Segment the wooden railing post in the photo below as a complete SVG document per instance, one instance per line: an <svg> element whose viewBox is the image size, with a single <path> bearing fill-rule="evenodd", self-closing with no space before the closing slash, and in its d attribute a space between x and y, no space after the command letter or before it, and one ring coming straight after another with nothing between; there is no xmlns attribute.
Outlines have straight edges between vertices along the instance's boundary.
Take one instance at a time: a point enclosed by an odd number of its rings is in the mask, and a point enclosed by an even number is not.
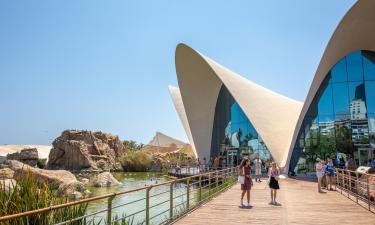
<svg viewBox="0 0 375 225"><path fill-rule="evenodd" d="M107 213L107 224L111 224L112 222L112 204L114 197L113 195L112 197L110 197L108 198Z"/></svg>
<svg viewBox="0 0 375 225"><path fill-rule="evenodd" d="M341 194L345 186L345 181L344 170L342 170L342 183Z"/></svg>
<svg viewBox="0 0 375 225"><path fill-rule="evenodd" d="M202 177L200 174L199 179L199 191L198 198L198 202L201 202L202 200Z"/></svg>
<svg viewBox="0 0 375 225"><path fill-rule="evenodd" d="M349 182L349 188L347 194L348 192L348 198L350 198L350 196L349 192L351 192L351 171L348 171L349 180L348 178Z"/></svg>
<svg viewBox="0 0 375 225"><path fill-rule="evenodd" d="M370 190L370 186L369 179L370 175L368 174L366 174L367 178L366 181L367 189L368 203L368 210L371 211L371 205Z"/></svg>
<svg viewBox="0 0 375 225"><path fill-rule="evenodd" d="M216 182L216 189L218 188L218 181L219 181L219 177L218 178L219 174L218 171L216 171L215 176L216 176L216 180L215 181ZM217 190L216 191L217 191Z"/></svg>
<svg viewBox="0 0 375 225"><path fill-rule="evenodd" d="M150 225L150 191L152 187L153 186L149 186L146 190L146 216L145 221L146 225Z"/></svg>
<svg viewBox="0 0 375 225"><path fill-rule="evenodd" d="M187 210L189 210L190 200L190 179L187 179Z"/></svg>
<svg viewBox="0 0 375 225"><path fill-rule="evenodd" d="M358 193L359 195L358 190L358 185L359 179L358 172L356 172L356 186L355 184L356 192L356 201L358 205Z"/></svg>
<svg viewBox="0 0 375 225"><path fill-rule="evenodd" d="M337 185L339 184L338 180L339 182L338 175L338 170L336 167L335 180L335 192L337 189Z"/></svg>
<svg viewBox="0 0 375 225"><path fill-rule="evenodd" d="M208 173L208 181L209 185L208 183L209 191L209 197L211 194L211 173Z"/></svg>
<svg viewBox="0 0 375 225"><path fill-rule="evenodd" d="M170 221L174 220L173 219L173 189L174 191L173 187L174 183L173 181L171 184L170 182L170 209L169 211Z"/></svg>

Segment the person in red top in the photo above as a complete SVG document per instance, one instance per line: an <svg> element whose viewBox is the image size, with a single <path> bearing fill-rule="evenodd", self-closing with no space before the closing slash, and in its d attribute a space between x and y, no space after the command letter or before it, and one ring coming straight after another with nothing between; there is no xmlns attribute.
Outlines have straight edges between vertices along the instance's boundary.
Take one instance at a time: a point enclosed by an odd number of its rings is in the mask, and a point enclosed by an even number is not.
<svg viewBox="0 0 375 225"><path fill-rule="evenodd" d="M220 162L218 157L215 157L214 162L214 167L216 170L219 166Z"/></svg>
<svg viewBox="0 0 375 225"><path fill-rule="evenodd" d="M241 163L239 169L239 175L245 177L244 182L241 186L242 193L241 196L241 207L244 207L243 200L245 193L247 193L247 207L252 207L250 204L250 191L253 184L251 176L251 172L250 161L249 159L244 159Z"/></svg>

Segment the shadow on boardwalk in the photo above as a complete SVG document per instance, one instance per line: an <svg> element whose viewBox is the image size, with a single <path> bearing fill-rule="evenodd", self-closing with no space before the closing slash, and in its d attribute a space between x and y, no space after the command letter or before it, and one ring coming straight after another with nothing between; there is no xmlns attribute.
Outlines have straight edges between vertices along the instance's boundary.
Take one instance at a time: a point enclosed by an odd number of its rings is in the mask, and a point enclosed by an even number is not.
<svg viewBox="0 0 375 225"><path fill-rule="evenodd" d="M265 180L260 183L255 183L251 195L251 200L252 208L240 208L240 186L237 184L227 191L184 217L175 223L179 225L197 225L202 224L206 225L211 224L223 225L232 224L263 224L267 225L280 224L293 224L330 225L341 224L370 225L375 224L375 214L363 208L335 191L330 191L324 194L317 193L316 183L292 179L285 179L280 181L281 190L278 193L278 201L283 205L279 206L272 206L268 204L270 199L269 195L269 190Z"/></svg>

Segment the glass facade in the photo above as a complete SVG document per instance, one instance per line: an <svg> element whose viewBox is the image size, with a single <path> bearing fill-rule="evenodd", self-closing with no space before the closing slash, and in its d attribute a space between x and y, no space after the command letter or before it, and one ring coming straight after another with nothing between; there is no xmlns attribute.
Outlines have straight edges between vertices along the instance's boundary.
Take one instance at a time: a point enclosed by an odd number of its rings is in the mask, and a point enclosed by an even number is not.
<svg viewBox="0 0 375 225"><path fill-rule="evenodd" d="M366 165L366 161L374 156L375 142L375 53L368 51L357 51L348 55L342 59L332 68L320 87L312 102L302 123L294 149L290 163L290 169L296 172L307 171L312 171L314 163L317 158L325 159L330 158L334 160L336 166L341 167L345 166L345 159L349 156L355 160L357 166Z"/></svg>
<svg viewBox="0 0 375 225"><path fill-rule="evenodd" d="M223 163L231 165L233 164L237 164L242 157L247 156L254 158L257 156L264 160L270 159L270 154L265 144L238 104L234 99L225 86L221 87L216 105L212 136L211 150L210 154L212 158L220 155L224 162Z"/></svg>

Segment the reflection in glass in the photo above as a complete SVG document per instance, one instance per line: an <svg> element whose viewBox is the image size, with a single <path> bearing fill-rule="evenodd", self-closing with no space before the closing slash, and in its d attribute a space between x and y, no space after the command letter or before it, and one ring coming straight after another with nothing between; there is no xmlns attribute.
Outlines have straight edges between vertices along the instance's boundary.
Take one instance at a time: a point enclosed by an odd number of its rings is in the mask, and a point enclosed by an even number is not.
<svg viewBox="0 0 375 225"><path fill-rule="evenodd" d="M347 83L334 83L332 84L333 98L333 106L335 114L335 118L338 120L344 120L349 119L349 105L348 92L348 88Z"/></svg>
<svg viewBox="0 0 375 225"><path fill-rule="evenodd" d="M375 80L375 57L373 53L369 51L362 51L363 59L363 66L364 76L365 80Z"/></svg>
<svg viewBox="0 0 375 225"><path fill-rule="evenodd" d="M334 114L333 107L333 103L332 88L328 81L330 77L327 78L322 84L323 87L326 87L321 89L322 91L317 93L318 96L321 95L319 99L320 99L318 103L318 114L321 115L330 115Z"/></svg>
<svg viewBox="0 0 375 225"><path fill-rule="evenodd" d="M346 64L346 60L345 58L341 60L331 69L331 73L332 79L331 77L331 82L335 83L338 82L347 82L347 71Z"/></svg>
<svg viewBox="0 0 375 225"><path fill-rule="evenodd" d="M369 139L369 143L372 148L375 148L375 114L368 114L368 125L369 135L368 133Z"/></svg>
<svg viewBox="0 0 375 225"><path fill-rule="evenodd" d="M219 94L215 111L214 125L213 129L211 147L211 157L215 157L220 155L222 159L222 163L231 165L233 164L237 164L242 157L247 156L254 158L257 156L264 160L269 160L271 156L265 144L256 131L254 127L250 122L237 102L233 98L225 86L222 86Z"/></svg>
<svg viewBox="0 0 375 225"><path fill-rule="evenodd" d="M356 51L358 52L354 52L346 57L347 67L348 81L363 81L363 74L362 59L362 55L360 51Z"/></svg>
<svg viewBox="0 0 375 225"><path fill-rule="evenodd" d="M372 154L375 148L375 53L368 51L357 51L348 55L338 62L331 70L319 88L307 112L298 135L298 140L295 144L290 162L290 169L298 173L305 171L313 171L316 158L326 159L328 157L333 159L336 166L343 167L347 157L352 157L358 166L364 164Z"/></svg>
<svg viewBox="0 0 375 225"><path fill-rule="evenodd" d="M375 81L365 81L365 87L366 87L365 91L366 95L366 99L370 99L367 101L366 100L367 112L370 113L375 113Z"/></svg>

